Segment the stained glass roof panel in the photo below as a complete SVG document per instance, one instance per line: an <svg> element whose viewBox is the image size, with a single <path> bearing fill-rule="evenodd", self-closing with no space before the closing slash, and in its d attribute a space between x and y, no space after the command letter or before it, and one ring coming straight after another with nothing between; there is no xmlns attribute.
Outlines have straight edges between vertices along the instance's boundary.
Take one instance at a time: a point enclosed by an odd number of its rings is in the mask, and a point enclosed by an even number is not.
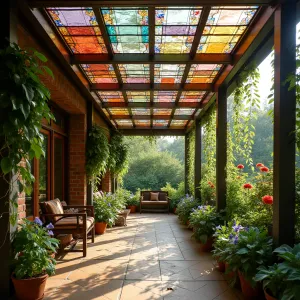
<svg viewBox="0 0 300 300"><path fill-rule="evenodd" d="M136 120L134 121L136 126L143 127L150 127L151 123L151 121L149 120Z"/></svg>
<svg viewBox="0 0 300 300"><path fill-rule="evenodd" d="M223 65L205 64L192 64L188 76L186 83L209 83L213 82L214 79L218 73L222 66Z"/></svg>
<svg viewBox="0 0 300 300"><path fill-rule="evenodd" d="M47 11L50 17L59 31L65 42L69 47L73 53L79 53L83 54L94 53L108 53L104 43L94 12L91 8L48 8Z"/></svg>
<svg viewBox="0 0 300 300"><path fill-rule="evenodd" d="M109 110L112 115L124 115L128 116L129 114L128 109L124 108L110 108Z"/></svg>
<svg viewBox="0 0 300 300"><path fill-rule="evenodd" d="M133 115L150 115L150 109L140 108L132 108L131 111Z"/></svg>
<svg viewBox="0 0 300 300"><path fill-rule="evenodd" d="M167 126L169 121L167 120L153 120L153 126L156 127L165 127Z"/></svg>
<svg viewBox="0 0 300 300"><path fill-rule="evenodd" d="M185 66L184 64L155 64L154 71L154 82L157 83L168 83L172 84L181 82L182 76L184 72Z"/></svg>
<svg viewBox="0 0 300 300"><path fill-rule="evenodd" d="M200 102L203 97L205 94L205 92L201 91L186 91L182 92L179 102Z"/></svg>
<svg viewBox="0 0 300 300"><path fill-rule="evenodd" d="M126 92L127 96L129 102L150 102L150 92L148 91L128 91Z"/></svg>
<svg viewBox="0 0 300 300"><path fill-rule="evenodd" d="M170 127L182 127L186 126L186 125L188 121L186 120L172 120L171 125L170 123Z"/></svg>
<svg viewBox="0 0 300 300"><path fill-rule="evenodd" d="M132 121L128 119L118 119L114 121L116 122L118 126L123 127L133 127Z"/></svg>
<svg viewBox="0 0 300 300"><path fill-rule="evenodd" d="M190 51L196 30L201 14L201 7L161 7L156 9L155 14L155 53L189 53Z"/></svg>
<svg viewBox="0 0 300 300"><path fill-rule="evenodd" d="M149 83L150 81L150 77L149 64L119 64L118 67L120 71L123 83Z"/></svg>
<svg viewBox="0 0 300 300"><path fill-rule="evenodd" d="M175 102L177 94L177 91L154 91L154 102Z"/></svg>
<svg viewBox="0 0 300 300"><path fill-rule="evenodd" d="M105 8L101 9L101 10L109 37L111 42L114 53L149 53L149 39L148 16L148 10L144 8L116 8Z"/></svg>
<svg viewBox="0 0 300 300"><path fill-rule="evenodd" d="M155 109L157 108L153 109L153 114L156 115L171 115L172 111L172 109Z"/></svg>
<svg viewBox="0 0 300 300"><path fill-rule="evenodd" d="M176 108L175 115L192 115L195 111L195 109L191 108L193 109L189 108L178 108L177 110Z"/></svg>
<svg viewBox="0 0 300 300"><path fill-rule="evenodd" d="M124 102L124 99L122 93L118 91L99 91L101 92L97 92L103 102Z"/></svg>
<svg viewBox="0 0 300 300"><path fill-rule="evenodd" d="M237 43L240 39L245 30L251 21L257 10L257 7L233 7L229 8L223 7L213 7L210 12L203 34L201 38L197 52L200 53L231 53Z"/></svg>
<svg viewBox="0 0 300 300"><path fill-rule="evenodd" d="M81 66L84 71L86 75L92 83L116 83L118 82L112 65L110 64L83 64Z"/></svg>

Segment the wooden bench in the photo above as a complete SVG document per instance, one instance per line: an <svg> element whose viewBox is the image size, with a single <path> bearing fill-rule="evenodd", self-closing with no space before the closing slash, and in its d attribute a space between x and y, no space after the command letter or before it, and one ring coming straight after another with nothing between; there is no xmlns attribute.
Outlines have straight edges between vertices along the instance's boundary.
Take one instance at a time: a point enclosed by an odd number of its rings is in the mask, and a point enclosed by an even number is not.
<svg viewBox="0 0 300 300"><path fill-rule="evenodd" d="M142 211L161 212L165 212L169 213L170 207L170 200L168 196L168 192L166 191L141 191L140 204L140 213L142 213ZM158 193L158 200L151 200L151 193Z"/></svg>

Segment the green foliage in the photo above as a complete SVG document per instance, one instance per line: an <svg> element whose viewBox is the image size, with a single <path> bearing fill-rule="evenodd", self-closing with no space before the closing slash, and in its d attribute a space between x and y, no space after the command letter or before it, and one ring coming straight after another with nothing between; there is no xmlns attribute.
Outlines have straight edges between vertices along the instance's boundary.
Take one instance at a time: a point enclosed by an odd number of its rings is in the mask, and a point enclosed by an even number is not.
<svg viewBox="0 0 300 300"><path fill-rule="evenodd" d="M259 281L263 281L264 288L271 292L272 296L278 299L285 300L300 299L300 244L296 244L293 249L287 245L283 245L273 251L277 253L279 258L281 259L281 262L268 267L263 266L259 268L259 272L255 276L254 280Z"/></svg>
<svg viewBox="0 0 300 300"><path fill-rule="evenodd" d="M48 122L54 118L49 108L47 103L50 97L50 92L42 83L38 76L48 74L53 77L51 70L47 67L40 64L40 60L45 63L47 60L42 54L34 50L30 53L22 49L16 44L12 44L6 48L0 51L0 121L0 145L1 173L5 175L11 172L22 175L22 181L19 181L20 190L25 189L28 193L34 178L31 172L30 160L35 157L39 158L44 154L42 146L43 142L43 136L40 132L42 119L45 118ZM23 158L25 162L25 166L19 164ZM16 219L16 213L11 221Z"/></svg>
<svg viewBox="0 0 300 300"><path fill-rule="evenodd" d="M128 168L128 148L126 144L125 144L123 140L123 136L119 133L115 132L110 135L112 136L111 137L109 147L109 151L110 153L108 163L108 167L111 172L115 175L120 178L127 172Z"/></svg>
<svg viewBox="0 0 300 300"><path fill-rule="evenodd" d="M185 144L184 146L185 141L184 137L180 137L182 136L178 137L177 137L171 142L166 141L166 139L161 138L157 140L157 144L159 151L165 151L170 153L182 163L184 163L185 158L184 157L184 150Z"/></svg>
<svg viewBox="0 0 300 300"><path fill-rule="evenodd" d="M14 233L12 247L14 273L17 279L24 279L41 276L45 274L52 275L55 273L55 267L56 261L49 254L55 253L59 243L58 239L51 238L50 234L52 234L51 230L54 226L50 223L48 227L43 227L41 220L37 219L33 222L26 219L23 219L19 229Z"/></svg>
<svg viewBox="0 0 300 300"><path fill-rule="evenodd" d="M187 144L188 142L187 149L187 172L186 176L187 178L188 190L190 194L194 195L194 191L195 187L194 183L194 179L195 159L195 128L194 128L188 133L187 138Z"/></svg>
<svg viewBox="0 0 300 300"><path fill-rule="evenodd" d="M139 204L139 196L137 195L132 194L131 192L127 190L122 188L118 188L116 192L116 197L117 195L118 199L121 199L122 203L127 206L133 205L138 206Z"/></svg>
<svg viewBox="0 0 300 300"><path fill-rule="evenodd" d="M257 270L260 266L267 265L271 262L272 258L272 238L268 236L266 231L261 231L255 227L251 227L247 230L239 231L239 234L234 238L233 243L234 246L229 246L232 253L226 257L226 262L228 262L231 269L240 271L246 279L254 285L254 281L253 278L256 274Z"/></svg>
<svg viewBox="0 0 300 300"><path fill-rule="evenodd" d="M177 206L181 198L182 199L184 197L185 193L185 189L184 182L180 182L177 187L177 189L172 187L170 183L167 182L166 186L160 189L163 191L167 191L168 192L168 196L170 199L170 208L172 209L177 208Z"/></svg>
<svg viewBox="0 0 300 300"><path fill-rule="evenodd" d="M97 125L93 125L88 134L86 146L86 170L88 178L92 182L97 182L103 175L107 170L109 155L110 155L109 148L108 140L106 135L104 129L103 129Z"/></svg>
<svg viewBox="0 0 300 300"><path fill-rule="evenodd" d="M101 197L98 193L94 193L94 202L93 202L95 214L95 221L98 222L102 222L107 223L107 225L111 227L114 224L119 212L124 209L124 197L122 193L120 191L120 194L116 193L117 194L106 193Z"/></svg>
<svg viewBox="0 0 300 300"><path fill-rule="evenodd" d="M204 244L207 242L208 238L212 237L215 231L216 227L220 225L222 221L222 217L221 216L216 210L216 208L208 205L206 206L198 206L191 214L189 220L194 232L193 235L194 238Z"/></svg>
<svg viewBox="0 0 300 300"><path fill-rule="evenodd" d="M184 224L188 224L187 223L189 220L190 214L194 211L192 210L199 206L199 200L196 199L192 196L186 195L185 197L181 199L177 206L177 210L176 211L178 215L179 220Z"/></svg>

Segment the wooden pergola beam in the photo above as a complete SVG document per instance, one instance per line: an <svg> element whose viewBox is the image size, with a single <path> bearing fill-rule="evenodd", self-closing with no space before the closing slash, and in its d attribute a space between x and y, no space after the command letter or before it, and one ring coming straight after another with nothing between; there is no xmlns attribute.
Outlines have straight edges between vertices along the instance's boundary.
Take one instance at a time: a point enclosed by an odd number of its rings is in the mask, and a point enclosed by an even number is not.
<svg viewBox="0 0 300 300"><path fill-rule="evenodd" d="M111 116L112 121L113 120L124 119L143 120L152 120L150 119L157 120L168 120L170 119L170 115L152 115L154 116L148 115L131 115L133 116L125 115L115 115ZM192 116L186 115L174 115L173 118L175 120L192 120L193 118Z"/></svg>
<svg viewBox="0 0 300 300"><path fill-rule="evenodd" d="M152 85L149 83L126 83L122 84L116 83L95 83L90 86L91 91L152 91L150 90L157 91L211 91L214 86L210 83L196 83L186 84L183 86L180 84L174 84L162 83L164 84L155 83Z"/></svg>
<svg viewBox="0 0 300 300"><path fill-rule="evenodd" d="M184 1L180 0L132 0L87 0L84 2L84 6L88 7L92 6L96 7L105 6L118 6L123 7L146 6L169 6L167 5L176 6L190 6L194 5L201 6L205 5L218 6L235 6L239 5L248 6L257 5L262 6L271 5L278 1L270 0L188 0ZM32 7L82 7L83 5L82 0L68 0L70 1L62 0L28 0L29 5Z"/></svg>
<svg viewBox="0 0 300 300"><path fill-rule="evenodd" d="M112 56L108 54L77 54L71 55L71 64L109 64L113 63L120 64L152 64L150 65L159 64L182 64L186 63L199 64L231 64L235 58L230 54L215 54L197 53L192 59L189 54L140 54L136 53L132 54L119 54L117 53Z"/></svg>
<svg viewBox="0 0 300 300"><path fill-rule="evenodd" d="M128 128L128 129L119 128L119 132L124 135L127 136L184 136L186 131L184 130L186 129L170 129L165 127L163 128L156 128L147 127L143 128L133 129Z"/></svg>
<svg viewBox="0 0 300 300"><path fill-rule="evenodd" d="M154 103L148 102L103 102L102 104L102 108L152 108L171 108L169 109L178 108L202 108L203 106L198 102L177 102L179 103L171 102L152 102Z"/></svg>

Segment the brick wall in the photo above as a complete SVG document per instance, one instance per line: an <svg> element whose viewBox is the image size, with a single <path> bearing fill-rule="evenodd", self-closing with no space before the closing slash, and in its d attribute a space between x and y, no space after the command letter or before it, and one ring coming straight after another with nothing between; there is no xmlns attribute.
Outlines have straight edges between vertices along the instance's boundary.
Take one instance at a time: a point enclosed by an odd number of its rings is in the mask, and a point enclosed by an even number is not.
<svg viewBox="0 0 300 300"><path fill-rule="evenodd" d="M111 192L111 175L109 171L107 172L106 173L102 180L102 190L105 192Z"/></svg>
<svg viewBox="0 0 300 300"><path fill-rule="evenodd" d="M82 205L86 204L86 181L85 160L86 138L87 129L86 122L86 115L70 115L69 132L69 203L75 205Z"/></svg>

